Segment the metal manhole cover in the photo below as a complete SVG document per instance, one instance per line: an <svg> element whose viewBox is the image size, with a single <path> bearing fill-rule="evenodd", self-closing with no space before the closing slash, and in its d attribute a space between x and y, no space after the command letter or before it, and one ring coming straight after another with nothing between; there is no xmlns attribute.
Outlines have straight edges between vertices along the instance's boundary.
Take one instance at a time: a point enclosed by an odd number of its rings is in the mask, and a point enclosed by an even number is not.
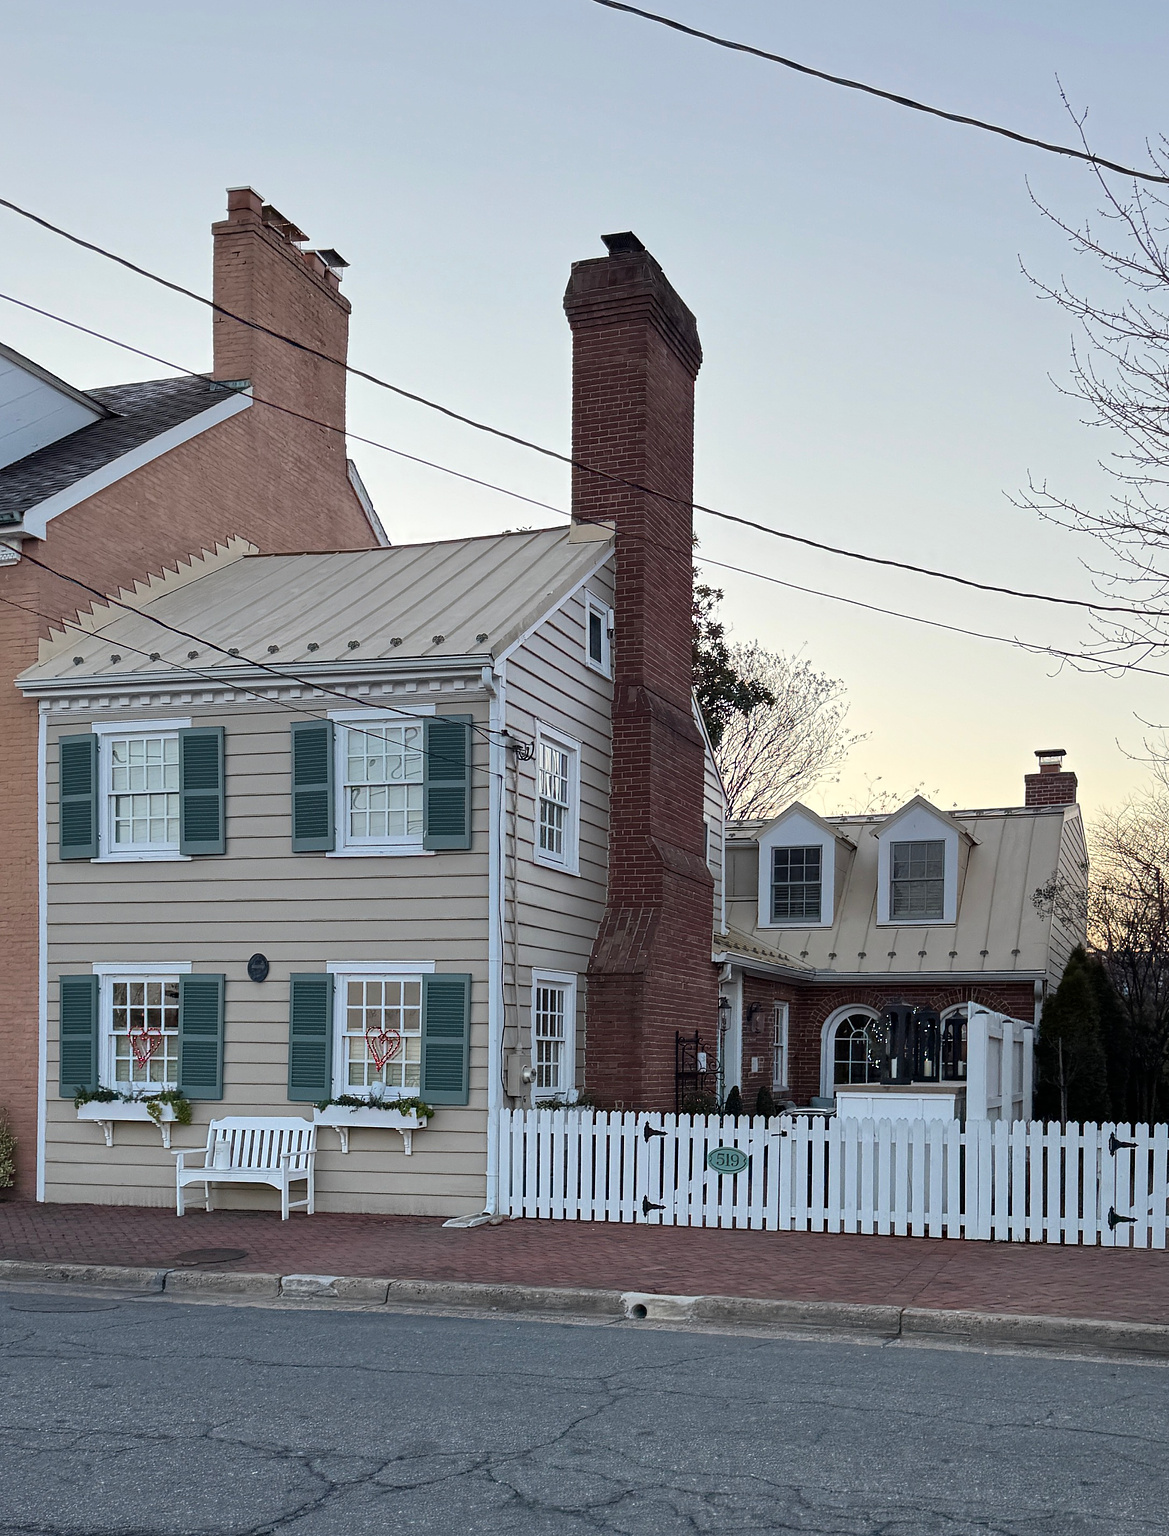
<svg viewBox="0 0 1169 1536"><path fill-rule="evenodd" d="M248 1250L233 1248L204 1248L185 1251L177 1255L174 1262L182 1266L232 1262L247 1258Z"/></svg>
<svg viewBox="0 0 1169 1536"><path fill-rule="evenodd" d="M41 1313L70 1313L91 1312L116 1309L118 1302L69 1297L28 1297L16 1302L9 1303L9 1309L18 1312Z"/></svg>

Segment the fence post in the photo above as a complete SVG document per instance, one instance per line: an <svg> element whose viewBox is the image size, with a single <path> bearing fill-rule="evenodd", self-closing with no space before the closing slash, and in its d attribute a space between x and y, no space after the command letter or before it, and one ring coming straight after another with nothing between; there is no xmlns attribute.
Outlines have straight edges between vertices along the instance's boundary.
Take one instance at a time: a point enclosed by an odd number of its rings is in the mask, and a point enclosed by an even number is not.
<svg viewBox="0 0 1169 1536"><path fill-rule="evenodd" d="M969 1010L967 1046L967 1122L986 1121L988 1109L988 1093L987 1072L989 1049L989 1015L985 1009L973 1004Z"/></svg>

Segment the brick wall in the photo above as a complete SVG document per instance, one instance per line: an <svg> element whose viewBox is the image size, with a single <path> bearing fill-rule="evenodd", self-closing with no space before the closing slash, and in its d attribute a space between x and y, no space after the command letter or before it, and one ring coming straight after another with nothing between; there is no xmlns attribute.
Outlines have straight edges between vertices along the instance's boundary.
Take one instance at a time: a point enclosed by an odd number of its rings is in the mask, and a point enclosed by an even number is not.
<svg viewBox="0 0 1169 1536"><path fill-rule="evenodd" d="M821 1040L824 1023L834 1011L851 1005L878 1010L895 1001L942 1010L971 1001L1029 1022L1034 1017L1034 992L1032 982L1005 983L997 986L958 986L943 982L906 985L879 984L841 986L788 983L747 976L744 980L744 1007L742 1095L748 1111L753 1109L758 1088L765 1082L770 1088L772 1068L772 1015L775 1002L789 1003L789 1089L791 1098L803 1106L821 1091ZM760 1031L750 1034L747 1017L752 1005L760 1006ZM759 1073L749 1072L751 1056L761 1056Z"/></svg>
<svg viewBox="0 0 1169 1536"><path fill-rule="evenodd" d="M589 966L587 1086L603 1101L633 1107L673 1107L675 1030L712 1032L718 1012L715 972L710 960L714 887L704 859L704 746L691 713L693 385L702 357L695 321L650 254L629 241L605 258L574 264L564 304L573 334L573 454L578 460L650 489L646 492L574 469L573 516L616 524L613 751L607 904Z"/></svg>
<svg viewBox="0 0 1169 1536"><path fill-rule="evenodd" d="M346 477L344 438L258 404L166 454L48 523L46 539L27 545L34 557L108 592L238 533L267 551L373 546L374 536ZM6 791L0 799L0 831L4 876L0 897L0 1097L17 1133L18 1192L32 1195L35 1185L38 986L36 791L37 709L17 692L11 680L37 657L37 641L49 622L90 606L86 594L26 562L0 568L0 633L6 677L0 691L0 771ZM343 359L349 307L319 263L312 265L261 218L251 200L232 193L237 208L216 228L215 294L225 305ZM226 321L236 336L215 336L216 377L252 377L257 395L344 425L344 371L305 359L291 348ZM160 632L158 649L166 656L181 643Z"/></svg>

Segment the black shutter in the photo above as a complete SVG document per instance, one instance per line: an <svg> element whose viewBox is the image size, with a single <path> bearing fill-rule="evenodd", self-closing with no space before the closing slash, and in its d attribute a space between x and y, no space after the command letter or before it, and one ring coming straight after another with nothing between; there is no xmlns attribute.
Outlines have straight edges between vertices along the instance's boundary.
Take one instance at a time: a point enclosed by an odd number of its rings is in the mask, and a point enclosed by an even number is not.
<svg viewBox="0 0 1169 1536"><path fill-rule="evenodd" d="M334 979L330 973L292 974L290 981L288 1066L288 1099L295 1102L322 1102L332 1097L332 1006Z"/></svg>
<svg viewBox="0 0 1169 1536"><path fill-rule="evenodd" d="M63 736L59 740L59 856L62 860L95 858L98 854L98 738L93 734Z"/></svg>
<svg viewBox="0 0 1169 1536"><path fill-rule="evenodd" d="M294 852L331 851L335 844L333 766L333 724L329 721L293 723L291 730L292 784L292 848Z"/></svg>
<svg viewBox="0 0 1169 1536"><path fill-rule="evenodd" d="M98 1085L98 1012L99 978L93 975L75 975L59 977L59 1092L62 1097L72 1098L79 1090L93 1091Z"/></svg>
<svg viewBox="0 0 1169 1536"><path fill-rule="evenodd" d="M225 850L224 727L210 727L179 730L180 786L180 853L187 855L223 855Z"/></svg>
<svg viewBox="0 0 1169 1536"><path fill-rule="evenodd" d="M422 980L422 1011L421 1098L433 1104L467 1104L469 1093L469 1049L471 976L466 974L426 975Z"/></svg>
<svg viewBox="0 0 1169 1536"><path fill-rule="evenodd" d="M215 1100L223 1098L224 992L226 978L222 975L191 974L179 976L179 1087L189 1098Z"/></svg>
<svg viewBox="0 0 1169 1536"><path fill-rule="evenodd" d="M468 850L471 846L471 716L438 716L425 722L424 834L423 845L426 850Z"/></svg>

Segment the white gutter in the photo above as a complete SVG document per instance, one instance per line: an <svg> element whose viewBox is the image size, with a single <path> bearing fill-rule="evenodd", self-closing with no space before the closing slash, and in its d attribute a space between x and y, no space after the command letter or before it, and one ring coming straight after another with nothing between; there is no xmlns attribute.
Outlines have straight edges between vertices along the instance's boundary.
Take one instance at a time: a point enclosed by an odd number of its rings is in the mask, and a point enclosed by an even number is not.
<svg viewBox="0 0 1169 1536"><path fill-rule="evenodd" d="M44 539L49 521L166 453L217 425L230 419L252 406L253 402L247 393L233 392L222 403L201 412L122 455L26 511L20 525L14 525L8 536L28 535Z"/></svg>
<svg viewBox="0 0 1169 1536"><path fill-rule="evenodd" d="M489 721L489 885L488 1099L485 1215L495 1215L499 1208L499 1137L503 1096L504 970L503 920L503 879L506 759L507 749L502 737L506 704L506 662L497 662L494 671L484 667L484 685L493 674L494 688L490 688Z"/></svg>
<svg viewBox="0 0 1169 1536"><path fill-rule="evenodd" d="M39 709L37 771L38 907L38 1071L36 1161L36 1201L43 1202L46 1196L48 995L47 852L47 706L42 703Z"/></svg>

